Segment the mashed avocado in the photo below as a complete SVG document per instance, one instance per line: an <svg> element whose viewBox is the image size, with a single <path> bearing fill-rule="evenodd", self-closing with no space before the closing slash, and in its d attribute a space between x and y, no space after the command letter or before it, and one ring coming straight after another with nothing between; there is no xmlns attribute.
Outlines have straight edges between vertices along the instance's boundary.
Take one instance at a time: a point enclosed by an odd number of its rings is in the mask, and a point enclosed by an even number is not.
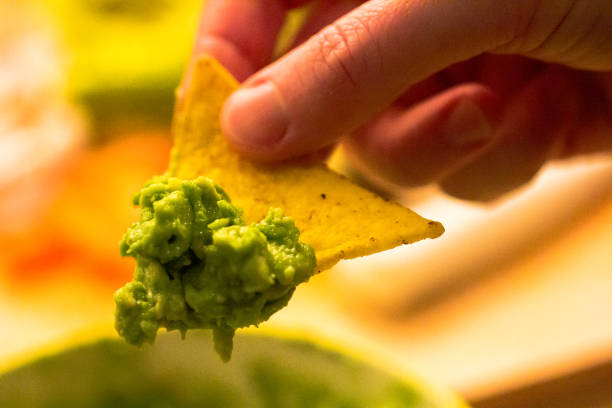
<svg viewBox="0 0 612 408"><path fill-rule="evenodd" d="M120 243L121 255L134 257L137 262L133 280L116 292L116 330L127 342L136 345L153 342L160 327L185 333L188 329L209 328L213 330L215 349L225 362L231 357L233 332L239 328L261 323L287 304L297 285L308 280L317 264L312 246L299 241L299 232L291 218L285 216L280 209L271 208L265 218L257 224L245 225L239 209L232 205L226 193L210 179L200 177L191 181L163 176L151 179L134 198L134 204L141 206L141 220L130 227Z"/></svg>

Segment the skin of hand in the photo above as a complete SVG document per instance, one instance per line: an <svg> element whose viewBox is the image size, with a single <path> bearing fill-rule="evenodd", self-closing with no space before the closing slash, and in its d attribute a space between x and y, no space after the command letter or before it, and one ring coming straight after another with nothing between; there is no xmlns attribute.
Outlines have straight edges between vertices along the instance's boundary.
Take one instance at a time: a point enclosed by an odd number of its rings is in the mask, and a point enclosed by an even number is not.
<svg viewBox="0 0 612 408"><path fill-rule="evenodd" d="M547 160L612 149L612 0L369 0L319 0L311 5L311 11L291 51L272 62L275 41L288 11L307 2L296 0L207 0L203 13L193 55L212 54L242 82L242 86L225 104L221 122L232 146L247 157L263 161L282 161L323 151L341 142L359 170L368 171L403 187L436 182L450 195L471 200L491 200L529 181ZM182 87L188 86L189 68Z"/></svg>

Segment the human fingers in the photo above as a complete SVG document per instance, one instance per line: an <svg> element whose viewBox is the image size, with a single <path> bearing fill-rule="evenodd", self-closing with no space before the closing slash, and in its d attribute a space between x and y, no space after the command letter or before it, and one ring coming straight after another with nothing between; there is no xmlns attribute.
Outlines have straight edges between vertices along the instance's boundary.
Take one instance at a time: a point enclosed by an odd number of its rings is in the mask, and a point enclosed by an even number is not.
<svg viewBox="0 0 612 408"><path fill-rule="evenodd" d="M376 112L387 106L412 84L456 62L501 45L510 40L512 15L516 11L513 2L423 2L388 0L371 0L352 11L318 33L292 52L250 78L242 89L229 98L222 115L224 129L231 143L242 153L261 160L280 160L317 150L360 126Z"/></svg>
<svg viewBox="0 0 612 408"><path fill-rule="evenodd" d="M245 154L260 160L277 160L295 156L317 149L356 129L375 113L387 106L410 85L455 63L486 52L516 53L586 68L604 69L612 58L612 51L608 21L612 18L612 4L607 0L589 2L577 0L560 3L552 0L537 2L522 0L507 2L490 1L464 2L370 0L324 29L293 52L250 78L242 90L229 99L222 116L224 129L235 148ZM566 52L562 39L573 39ZM593 24L591 26L579 25L580 21Z"/></svg>
<svg viewBox="0 0 612 408"><path fill-rule="evenodd" d="M494 131L498 117L498 99L490 89L479 84L472 83L456 86L406 109L399 106L394 106L374 120L358 130L349 138L343 141L343 145L352 162L360 171L376 175L401 186L412 186L421 185L438 180L464 163L492 142Z"/></svg>
<svg viewBox="0 0 612 408"><path fill-rule="evenodd" d="M293 44L294 47L303 43L323 28L332 23L336 20L349 12L364 2L364 0L321 0L313 2L307 19L305 20L295 38Z"/></svg>
<svg viewBox="0 0 612 408"><path fill-rule="evenodd" d="M364 2L364 0L326 0L313 3L308 17L302 26L294 41L294 46L300 45L323 28L355 8ZM450 86L449 78L443 73L437 73L413 85L397 99L394 103L403 105L407 107L430 97L444 90ZM468 80L464 79L456 82L469 82L475 80L472 67L468 67L472 74L472 78Z"/></svg>
<svg viewBox="0 0 612 408"><path fill-rule="evenodd" d="M575 130L580 116L583 103L575 72L558 66L551 66L537 76L514 96L505 108L494 141L475 157L470 160L460 168L443 178L440 184L443 190L456 197L472 200L489 201L528 182L547 160L558 155L563 149L566 142Z"/></svg>
<svg viewBox="0 0 612 408"><path fill-rule="evenodd" d="M578 126L574 132L570 134L559 153L558 157L561 158L597 152L612 152L612 72L606 73L583 73L579 80L579 84L584 104Z"/></svg>
<svg viewBox="0 0 612 408"><path fill-rule="evenodd" d="M612 70L612 2L608 0L573 0L567 1L549 0L541 1L521 0L516 3L524 9L511 41L493 51L506 54L518 54L547 62L562 64L576 69L606 71Z"/></svg>

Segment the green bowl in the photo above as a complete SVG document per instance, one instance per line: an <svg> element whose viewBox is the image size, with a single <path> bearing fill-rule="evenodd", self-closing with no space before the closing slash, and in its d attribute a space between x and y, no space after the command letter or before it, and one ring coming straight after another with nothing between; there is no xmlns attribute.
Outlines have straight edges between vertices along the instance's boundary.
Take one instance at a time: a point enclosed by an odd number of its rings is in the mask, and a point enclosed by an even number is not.
<svg viewBox="0 0 612 408"><path fill-rule="evenodd" d="M230 363L223 364L213 350L210 337L197 333L182 341L177 335L161 335L154 346L137 349L118 340L106 339L68 349L57 354L42 358L0 376L0 407L114 407L340 407L465 407L461 401L449 393L434 389L410 378L400 378L364 362L301 340L284 339L270 336L243 334L235 337L235 352Z"/></svg>

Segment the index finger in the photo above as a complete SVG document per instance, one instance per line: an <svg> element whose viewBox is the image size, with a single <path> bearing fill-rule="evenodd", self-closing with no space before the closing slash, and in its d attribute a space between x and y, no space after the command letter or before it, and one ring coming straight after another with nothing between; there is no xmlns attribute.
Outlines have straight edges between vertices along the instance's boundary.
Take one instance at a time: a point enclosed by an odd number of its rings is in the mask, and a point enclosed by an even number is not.
<svg viewBox="0 0 612 408"><path fill-rule="evenodd" d="M317 150L334 142L344 135L349 134L390 104L413 84L453 64L496 48L511 38L513 25L520 7L528 1L506 3L489 1L461 2L378 0L370 0L333 22L294 50L249 78L242 87L229 98L222 113L223 128L230 142L236 150L254 159L265 161L287 160Z"/></svg>

